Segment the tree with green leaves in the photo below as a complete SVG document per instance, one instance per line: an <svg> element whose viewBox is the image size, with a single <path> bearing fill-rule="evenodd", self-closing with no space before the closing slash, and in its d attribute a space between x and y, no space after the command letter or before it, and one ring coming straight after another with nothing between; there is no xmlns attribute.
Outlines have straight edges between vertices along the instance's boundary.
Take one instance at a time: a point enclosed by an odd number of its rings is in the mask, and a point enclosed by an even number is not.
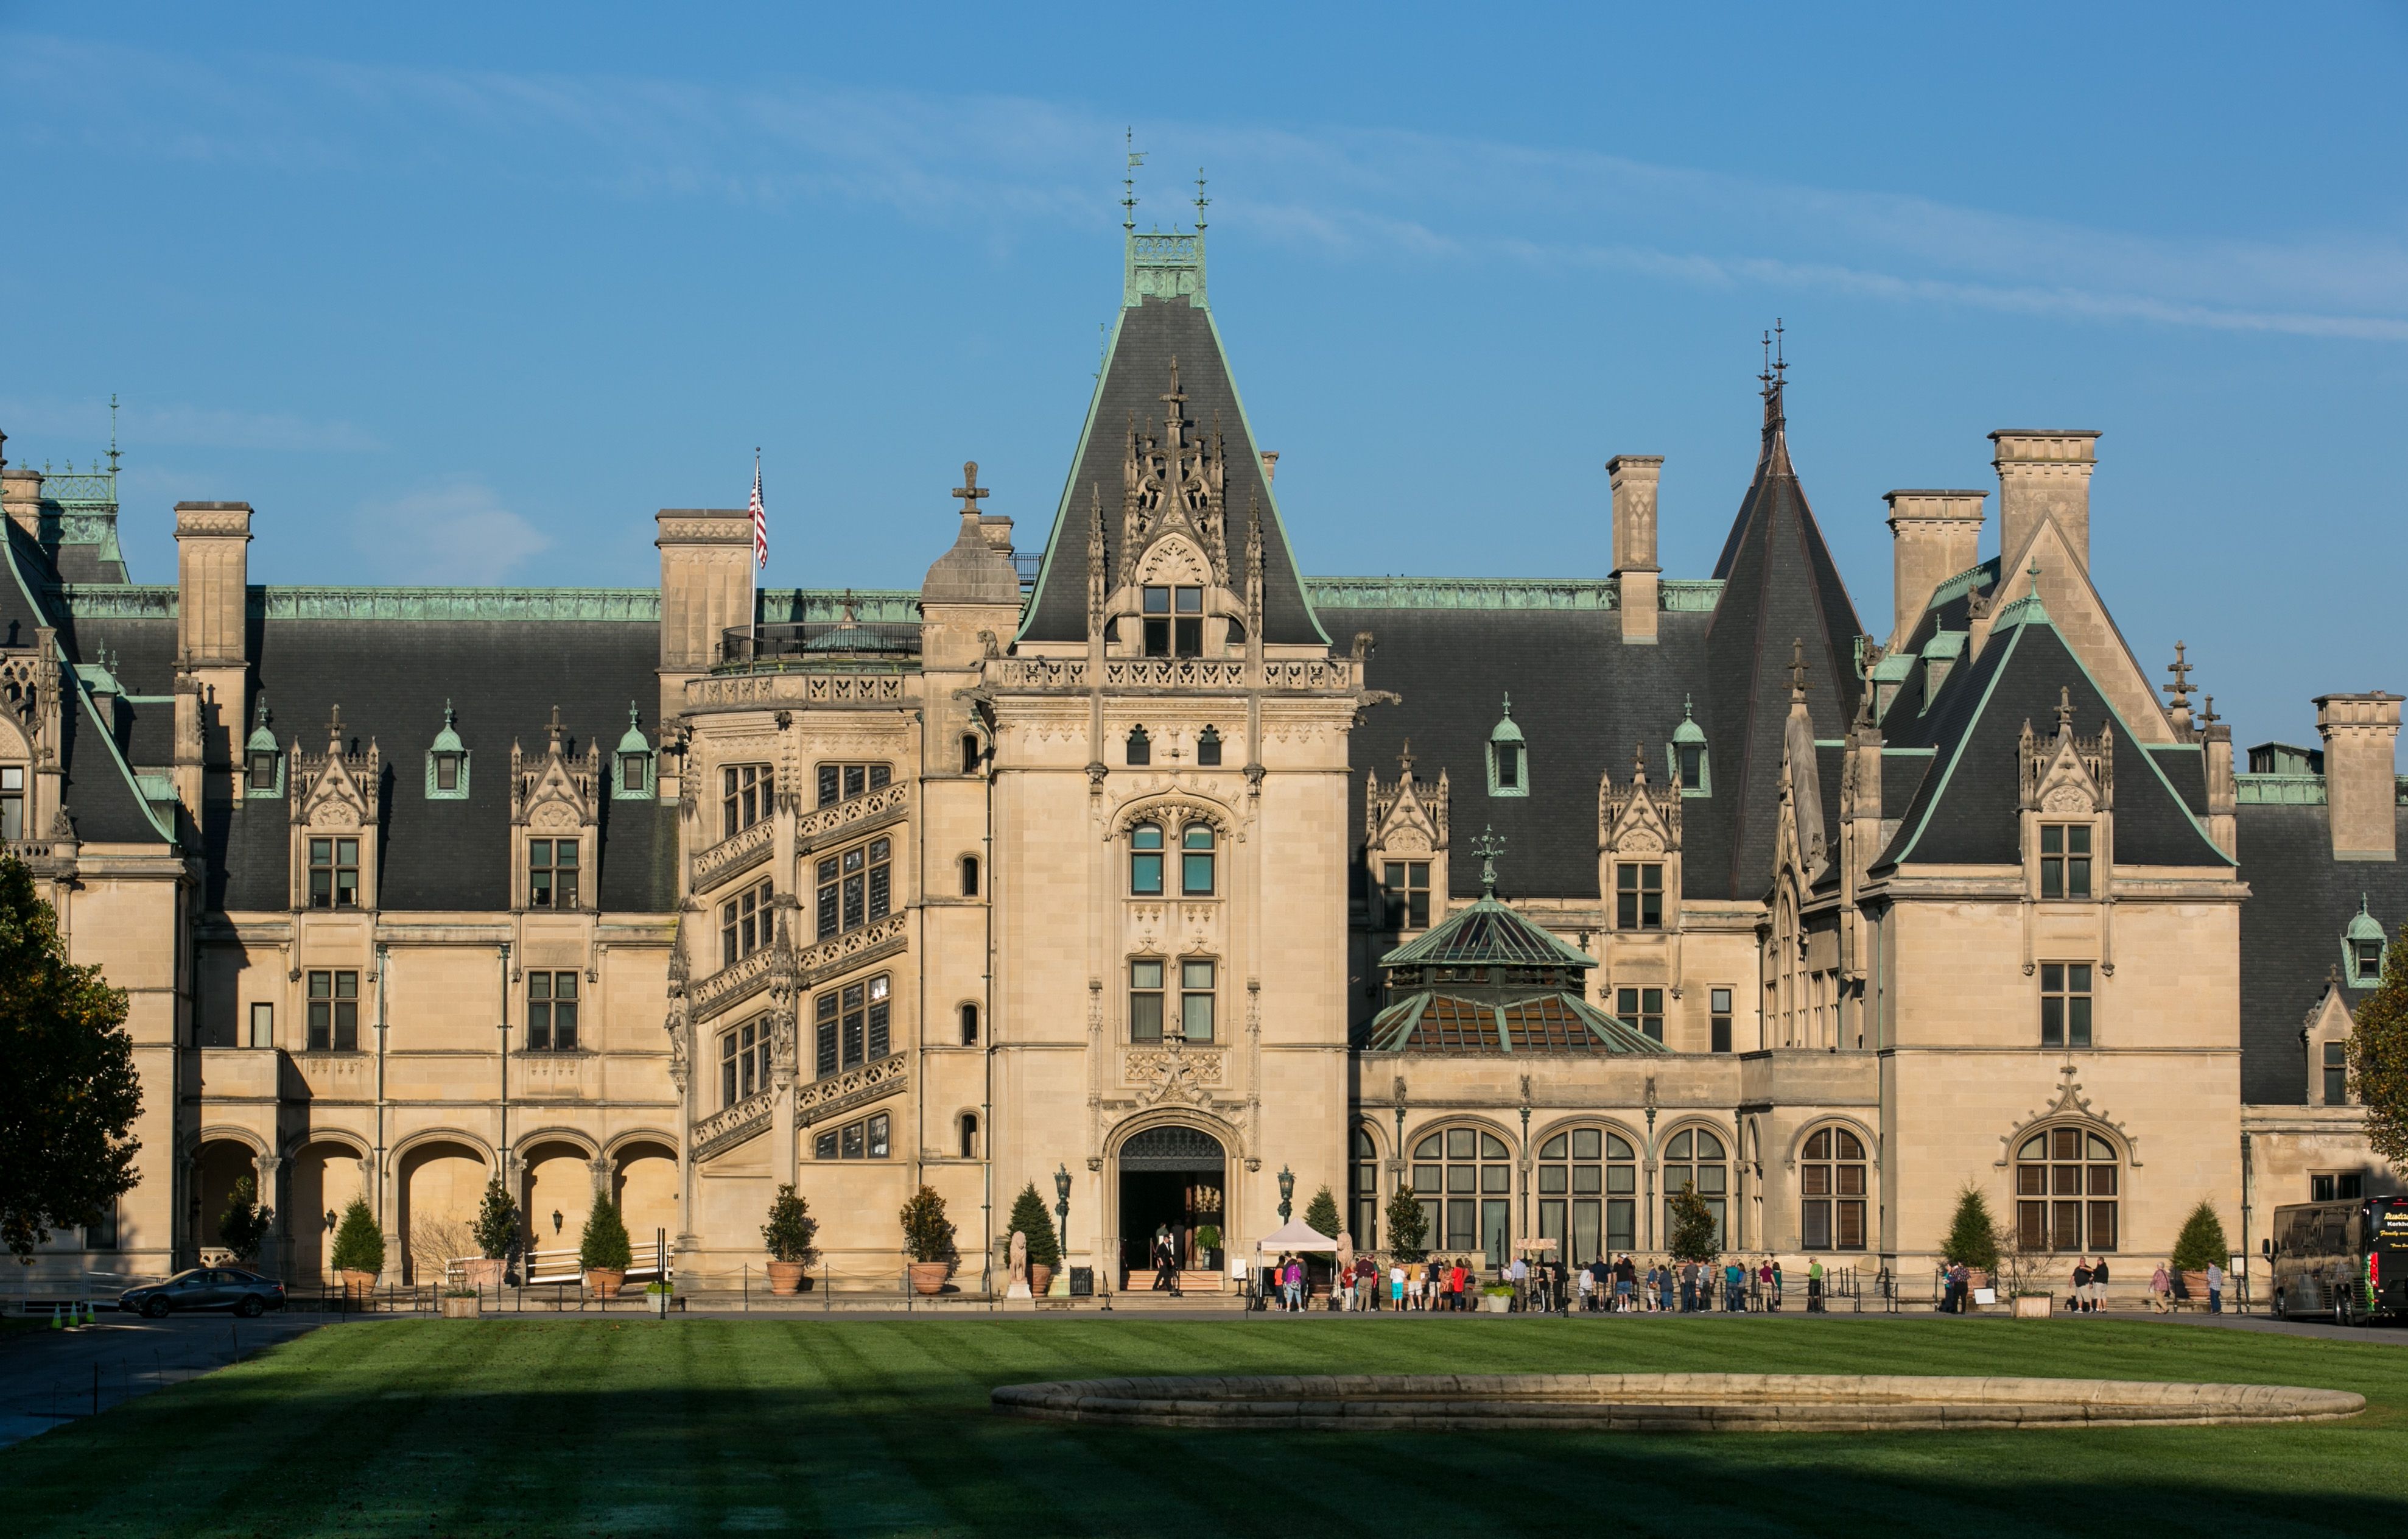
<svg viewBox="0 0 2408 1539"><path fill-rule="evenodd" d="M1400 1186L1388 1201L1385 1212L1391 1251L1401 1261L1420 1261L1427 1255L1427 1217L1414 1190L1409 1186Z"/></svg>
<svg viewBox="0 0 2408 1539"><path fill-rule="evenodd" d="M1344 1225L1330 1187L1324 1185L1318 1190L1308 1205L1305 1216L1306 1224L1318 1233L1336 1238Z"/></svg>
<svg viewBox="0 0 2408 1539"><path fill-rule="evenodd" d="M501 1259L509 1256L520 1232L520 1213L505 1179L497 1173L485 1187L478 1215L472 1227L472 1235L481 1257L490 1259Z"/></svg>
<svg viewBox="0 0 2408 1539"><path fill-rule="evenodd" d="M355 1197L346 1207L335 1238L331 1261L334 1271L364 1273L372 1277L383 1272L385 1261L385 1242L365 1197Z"/></svg>
<svg viewBox="0 0 2408 1539"><path fill-rule="evenodd" d="M815 1239L818 1222L790 1183L780 1187L763 1230L764 1244L773 1261L810 1266L818 1260Z"/></svg>
<svg viewBox="0 0 2408 1539"><path fill-rule="evenodd" d="M2212 1264L2222 1268L2229 1261L2229 1248L2219 1217L2211 1202L2202 1200L2187 1217L2178 1236L2171 1257L2171 1266L2181 1271L2203 1271Z"/></svg>
<svg viewBox="0 0 2408 1539"><path fill-rule="evenodd" d="M1960 1189L1950 1230L1942 1245L1942 1258L1951 1264L1958 1264L1991 1274L1999 1270L2000 1255L1999 1230L1985 1194L1970 1183Z"/></svg>
<svg viewBox="0 0 2408 1539"><path fill-rule="evenodd" d="M221 1243L245 1266L256 1265L261 1248L273 1225L273 1210L257 1202L253 1177L247 1174L236 1179L219 1224Z"/></svg>
<svg viewBox="0 0 2408 1539"><path fill-rule="evenodd" d="M133 1160L140 1146L131 1132L143 1104L126 1023L126 996L104 982L99 968L70 965L51 906L37 896L31 870L15 856L0 850L0 1242L21 1259L29 1259L50 1230L91 1223L138 1182Z"/></svg>
<svg viewBox="0 0 2408 1539"><path fill-rule="evenodd" d="M1007 1230L1025 1236L1027 1262L1050 1267L1058 1265L1061 1257L1054 1224L1032 1181L1013 1201Z"/></svg>
<svg viewBox="0 0 2408 1539"><path fill-rule="evenodd" d="M2408 1172L2408 925L2388 947L2380 985L2353 1011L2353 1029L2348 1042L2348 1088L2352 1098L2367 1110L2366 1137L2374 1152L2399 1171Z"/></svg>
<svg viewBox="0 0 2408 1539"><path fill-rule="evenodd" d="M1720 1255L1719 1226L1714 1213L1696 1191L1693 1183L1684 1182L1681 1190L1670 1199L1669 1206L1671 1222L1668 1248L1675 1261L1711 1263Z"/></svg>
<svg viewBox="0 0 2408 1539"><path fill-rule="evenodd" d="M900 1222L907 1249L913 1262L957 1262L956 1228L947 1216L945 1200L931 1187L923 1184L906 1202L900 1212Z"/></svg>
<svg viewBox="0 0 2408 1539"><path fill-rule="evenodd" d="M580 1246L580 1266L582 1271L626 1271L633 1263L632 1244L618 1206L608 1195L597 1195L581 1231Z"/></svg>

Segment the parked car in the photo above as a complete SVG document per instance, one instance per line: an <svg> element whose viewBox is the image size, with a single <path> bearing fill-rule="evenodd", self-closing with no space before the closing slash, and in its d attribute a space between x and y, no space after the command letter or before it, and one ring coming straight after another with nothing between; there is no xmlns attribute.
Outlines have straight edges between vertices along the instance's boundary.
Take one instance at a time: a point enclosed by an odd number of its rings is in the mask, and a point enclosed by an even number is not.
<svg viewBox="0 0 2408 1539"><path fill-rule="evenodd" d="M256 1317L267 1310L286 1308L286 1293L282 1283L243 1270L228 1267L189 1269L157 1284L127 1288L121 1296L118 1308L157 1319L173 1312L207 1309L228 1309L244 1317Z"/></svg>

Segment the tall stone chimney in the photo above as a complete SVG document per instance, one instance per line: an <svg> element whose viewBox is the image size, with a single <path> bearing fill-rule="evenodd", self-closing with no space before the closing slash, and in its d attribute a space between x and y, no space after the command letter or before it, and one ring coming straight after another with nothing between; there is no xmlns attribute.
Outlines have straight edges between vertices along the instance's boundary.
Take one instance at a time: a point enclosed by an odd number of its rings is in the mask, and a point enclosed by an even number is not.
<svg viewBox="0 0 2408 1539"><path fill-rule="evenodd" d="M1919 624L1933 591L1942 582L1976 565L1986 493L1976 490L1900 490L1883 495L1890 511L1887 524L1893 534L1894 571L1894 628L1887 644L1892 651L1904 645Z"/></svg>
<svg viewBox="0 0 2408 1539"><path fill-rule="evenodd" d="M1612 556L1619 587L1621 635L1625 644L1656 644L1658 639L1660 572L1657 556L1657 499L1663 455L1617 455L1607 462L1612 495Z"/></svg>
<svg viewBox="0 0 2408 1539"><path fill-rule="evenodd" d="M2000 488L2000 552L2003 562L2018 563L2030 538L2043 519L2054 518L2086 573L2089 554L2089 481L2096 465L2095 445L2100 434L2094 430L2010 429L1989 433Z"/></svg>
<svg viewBox="0 0 2408 1539"><path fill-rule="evenodd" d="M2318 730L2324 740L2324 760L2333 857L2337 860L2391 861L2397 858L2398 783L2394 756L2401 721L2401 697L2378 691L2368 694L2315 697Z"/></svg>
<svg viewBox="0 0 2408 1539"><path fill-rule="evenodd" d="M200 694L194 702L205 766L231 774L239 755L235 745L247 722L247 548L251 539L252 508L246 502L180 502L174 507L179 585L177 672L195 682Z"/></svg>
<svg viewBox="0 0 2408 1539"><path fill-rule="evenodd" d="M656 544L661 557L660 721L666 725L683 714L685 682L708 672L720 659L724 633L752 621L753 533L749 510L663 509L656 514Z"/></svg>
<svg viewBox="0 0 2408 1539"><path fill-rule="evenodd" d="M38 541L40 537L39 513L44 478L42 472L25 467L8 466L0 468L0 511L29 537Z"/></svg>

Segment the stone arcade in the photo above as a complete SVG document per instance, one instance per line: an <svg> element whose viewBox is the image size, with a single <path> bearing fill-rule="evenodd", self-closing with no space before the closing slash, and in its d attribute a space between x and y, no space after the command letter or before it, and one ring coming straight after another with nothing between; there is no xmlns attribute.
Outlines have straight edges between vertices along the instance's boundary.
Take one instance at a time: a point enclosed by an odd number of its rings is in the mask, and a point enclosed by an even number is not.
<svg viewBox="0 0 2408 1539"><path fill-rule="evenodd" d="M9 574L0 584L0 831L56 904L74 954L128 990L146 1096L140 1187L41 1253L44 1269L159 1273L208 1250L231 1183L254 1172L278 1211L270 1264L305 1281L325 1267L333 1212L364 1192L387 1230L394 1278L432 1276L496 1169L518 1188L538 1247L568 1246L598 1190L691 1278L759 1266L762 1216L781 1180L810 1200L838 1286L896 1287L904 1196L930 1183L962 1227L966 1287L997 1286L1000 1219L1023 1185L1067 1186L1071 1263L1137 1262L1166 1227L1192 1266L1279 1224L1280 1179L1338 1190L1357 1243L1379 1244L1387 1195L1411 1183L1446 1248L1494 1253L1519 1233L1559 1237L1575 1256L1661 1246L1668 1194L1693 1184L1739 1248L1925 1269L1969 1181L2037 1247L2154 1257L2203 1196L2234 1219L2380 1183L2334 1057L2407 909L2396 694L2321 696L2322 747L2234 748L2181 662L2161 688L2126 647L2087 570L2095 432L1997 432L1998 554L1983 558L1985 491L1892 492L1898 611L1878 637L1856 614L1792 465L1779 367L1761 380L1760 461L1712 575L1658 570L1656 457L1612 459L1610 573L1540 581L1304 578L1208 302L1202 229L1126 236L1123 309L1039 561L1025 561L967 466L954 536L918 592L752 589L742 510L661 511L657 590L342 589L251 585L247 504L179 503L176 583L134 583L116 548L114 472L4 475Z"/></svg>

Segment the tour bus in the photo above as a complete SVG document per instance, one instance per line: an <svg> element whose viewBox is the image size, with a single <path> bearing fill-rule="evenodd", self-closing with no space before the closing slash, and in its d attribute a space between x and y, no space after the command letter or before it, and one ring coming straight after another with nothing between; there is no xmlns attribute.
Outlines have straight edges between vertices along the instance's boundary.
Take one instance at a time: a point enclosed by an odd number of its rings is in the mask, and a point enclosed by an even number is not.
<svg viewBox="0 0 2408 1539"><path fill-rule="evenodd" d="M2280 1318L2323 1316L2343 1326L2408 1315L2408 1194L2290 1205L2274 1209L2272 1236L2260 1246L2273 1272L2272 1312Z"/></svg>

